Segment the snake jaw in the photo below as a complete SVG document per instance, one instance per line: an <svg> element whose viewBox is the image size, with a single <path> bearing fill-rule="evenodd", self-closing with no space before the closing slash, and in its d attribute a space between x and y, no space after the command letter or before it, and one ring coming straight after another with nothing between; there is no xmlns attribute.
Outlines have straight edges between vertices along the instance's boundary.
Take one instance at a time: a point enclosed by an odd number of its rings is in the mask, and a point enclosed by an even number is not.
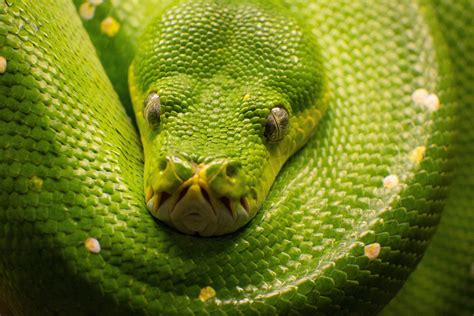
<svg viewBox="0 0 474 316"><path fill-rule="evenodd" d="M216 197L209 188L206 182L201 179L190 181L186 181L177 191L172 194L165 192L154 192L150 188L147 192L147 207L149 211L153 216L184 233L192 235L197 234L203 236L217 236L232 232L249 220L253 203L246 197L242 197L239 199L231 199L227 197Z"/></svg>

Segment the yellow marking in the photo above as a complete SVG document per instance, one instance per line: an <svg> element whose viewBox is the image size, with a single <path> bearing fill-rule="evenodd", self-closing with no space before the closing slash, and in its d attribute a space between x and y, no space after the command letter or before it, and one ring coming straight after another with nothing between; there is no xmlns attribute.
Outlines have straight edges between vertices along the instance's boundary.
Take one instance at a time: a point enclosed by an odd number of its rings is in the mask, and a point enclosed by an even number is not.
<svg viewBox="0 0 474 316"><path fill-rule="evenodd" d="M215 291L212 287L208 286L209 287L202 288L200 291L199 295L199 299L204 302L216 296L216 292Z"/></svg>
<svg viewBox="0 0 474 316"><path fill-rule="evenodd" d="M380 254L381 247L379 243L375 243L367 245L364 248L364 255L368 257L370 261L377 259Z"/></svg>
<svg viewBox="0 0 474 316"><path fill-rule="evenodd" d="M390 189L391 189L395 187L399 184L399 180L398 176L394 175L389 175L383 179L383 184L385 188Z"/></svg>
<svg viewBox="0 0 474 316"><path fill-rule="evenodd" d="M84 2L80 7L79 12L81 17L85 20L90 20L94 17L95 13L95 6L91 4L88 2Z"/></svg>
<svg viewBox="0 0 474 316"><path fill-rule="evenodd" d="M251 97L251 95L249 94L247 94L243 96L243 101L248 101Z"/></svg>
<svg viewBox="0 0 474 316"><path fill-rule="evenodd" d="M7 66L7 61L5 57L4 56L0 56L0 74L2 74L6 72Z"/></svg>
<svg viewBox="0 0 474 316"><path fill-rule="evenodd" d="M108 16L110 17L105 18L101 23L101 32L105 34L110 37L114 37L118 32L120 28L120 24L112 17Z"/></svg>
<svg viewBox="0 0 474 316"><path fill-rule="evenodd" d="M43 184L43 180L37 176L35 175L30 178L29 185L30 189L34 191L40 191L42 188Z"/></svg>
<svg viewBox="0 0 474 316"><path fill-rule="evenodd" d="M426 147L424 146L417 146L410 154L410 160L415 163L418 163L422 161L425 155L426 149Z"/></svg>
<svg viewBox="0 0 474 316"><path fill-rule="evenodd" d="M101 250L100 244L98 240L94 238L89 238L85 240L84 244L87 250L92 253L99 253Z"/></svg>

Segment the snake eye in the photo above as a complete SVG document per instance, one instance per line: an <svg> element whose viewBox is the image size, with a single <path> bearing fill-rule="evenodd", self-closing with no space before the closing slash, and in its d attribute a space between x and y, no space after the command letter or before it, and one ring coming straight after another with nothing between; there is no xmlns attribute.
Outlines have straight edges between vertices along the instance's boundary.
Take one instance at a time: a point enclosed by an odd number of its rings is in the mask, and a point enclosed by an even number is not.
<svg viewBox="0 0 474 316"><path fill-rule="evenodd" d="M161 103L159 95L155 92L151 92L148 96L144 102L143 115L146 120L150 125L152 129L154 129L158 127L160 122L161 108Z"/></svg>
<svg viewBox="0 0 474 316"><path fill-rule="evenodd" d="M269 143L275 143L281 140L286 134L288 130L289 126L289 116L287 111L283 108L278 106L273 108L268 116L266 121L264 135Z"/></svg>

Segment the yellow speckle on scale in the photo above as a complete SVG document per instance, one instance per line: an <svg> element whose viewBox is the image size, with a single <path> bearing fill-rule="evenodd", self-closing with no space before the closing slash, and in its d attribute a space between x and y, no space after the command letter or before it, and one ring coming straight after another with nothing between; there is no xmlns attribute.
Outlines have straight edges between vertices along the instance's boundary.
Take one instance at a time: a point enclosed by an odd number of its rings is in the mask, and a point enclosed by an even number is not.
<svg viewBox="0 0 474 316"><path fill-rule="evenodd" d="M216 293L214 289L212 287L208 286L208 287L203 288L200 290L199 299L204 302L214 297L215 297Z"/></svg>
<svg viewBox="0 0 474 316"><path fill-rule="evenodd" d="M244 95L243 99L244 101L248 101L250 98L251 97L250 94L245 94L247 95Z"/></svg>
<svg viewBox="0 0 474 316"><path fill-rule="evenodd" d="M420 104L422 104L427 96L429 95L429 92L425 89L418 89L414 91L412 95L412 99L415 103Z"/></svg>
<svg viewBox="0 0 474 316"><path fill-rule="evenodd" d="M390 189L394 188L395 187L399 184L399 178L395 175L389 175L383 179L383 184L385 188Z"/></svg>
<svg viewBox="0 0 474 316"><path fill-rule="evenodd" d="M380 254L381 247L379 243L375 243L367 245L364 248L364 255L368 257L370 261L377 259Z"/></svg>
<svg viewBox="0 0 474 316"><path fill-rule="evenodd" d="M120 24L112 17L108 16L110 17L105 18L101 23L101 32L105 34L110 37L114 37L118 32L120 28Z"/></svg>
<svg viewBox="0 0 474 316"><path fill-rule="evenodd" d="M432 111L437 111L440 107L440 101L437 95L435 94L430 93L425 89L418 89L413 92L412 96L412 100L417 104L421 105L427 108Z"/></svg>
<svg viewBox="0 0 474 316"><path fill-rule="evenodd" d="M418 163L422 161L425 155L426 149L426 147L424 146L417 146L410 154L410 160L415 163Z"/></svg>
<svg viewBox="0 0 474 316"><path fill-rule="evenodd" d="M94 17L95 13L95 6L91 4L88 2L83 2L79 9L80 16L85 20L90 20Z"/></svg>
<svg viewBox="0 0 474 316"><path fill-rule="evenodd" d="M98 240L94 238L89 238L85 240L84 244L87 250L92 253L99 253L101 250L100 244Z"/></svg>
<svg viewBox="0 0 474 316"><path fill-rule="evenodd" d="M43 180L39 177L35 175L36 176L32 176L29 181L29 186L31 190L36 191L40 191L42 188L43 184Z"/></svg>
<svg viewBox="0 0 474 316"><path fill-rule="evenodd" d="M436 111L439 110L440 106L440 101L437 95L433 94L429 94L425 99L424 101L424 105L430 110L432 111Z"/></svg>
<svg viewBox="0 0 474 316"><path fill-rule="evenodd" d="M6 72L7 66L7 61L5 57L4 56L0 56L0 74L2 74Z"/></svg>

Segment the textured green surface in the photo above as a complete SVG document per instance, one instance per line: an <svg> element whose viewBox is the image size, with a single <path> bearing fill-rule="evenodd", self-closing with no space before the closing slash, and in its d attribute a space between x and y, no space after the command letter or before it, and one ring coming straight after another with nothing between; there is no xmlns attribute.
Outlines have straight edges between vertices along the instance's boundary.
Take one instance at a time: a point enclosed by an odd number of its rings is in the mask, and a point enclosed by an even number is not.
<svg viewBox="0 0 474 316"><path fill-rule="evenodd" d="M15 1L11 7L2 4L0 19L1 54L9 60L7 72L1 75L0 142L0 297L18 314L121 314L162 312L180 314L258 314L375 313L385 305L400 288L423 254L447 199L448 219L443 219L439 232L458 242L453 254L450 242L440 236L428 253L425 276L435 271L437 289L421 277L416 297L436 304L431 311L442 313L446 305L451 312L470 314L472 303L468 276L472 251L472 230L467 226L472 215L472 134L467 121L472 115L472 60L468 53L471 42L463 39L469 34L469 4L440 7L437 15L413 2L372 4L317 1L291 1L290 9L308 23L320 45L331 95L329 109L312 141L285 165L258 215L245 229L230 236L210 239L185 236L154 222L145 209L142 184L142 164L139 141L97 59L71 3L65 1ZM436 93L442 101L441 109L435 113L411 101L411 92L420 87ZM371 262L364 254L364 244L381 243L381 255ZM103 250L98 254L89 253L82 242L90 236L98 239ZM426 157L420 164L412 162L408 156L418 146L427 146ZM392 189L383 188L383 178L392 173L400 177L400 185ZM203 303L198 298L200 289L212 285L217 296ZM400 311L411 311L409 288L405 297L393 302ZM452 259L437 268L437 254ZM127 20L119 20L126 30Z"/></svg>
<svg viewBox="0 0 474 316"><path fill-rule="evenodd" d="M152 190L156 196L147 198L153 202L163 192L172 196L151 211L153 215L186 233L198 233L203 236L220 235L233 232L253 218L264 200L275 178L286 160L305 144L313 133L327 105L324 88L324 73L316 40L300 21L277 2L261 1L220 3L198 2L178 4L152 19L141 40L130 73L130 83L135 111L144 149L145 167L145 191ZM286 136L278 142L270 143L264 136L266 120L273 107L285 108L289 114L289 128ZM181 185L197 175L202 180L216 211L203 206L201 212L186 204L189 191L179 189ZM159 127L149 124L144 113L144 101L150 93L157 93L162 101ZM234 217L226 207L218 208L222 199L233 205ZM240 202L244 198L249 208L244 210ZM173 208L168 205L184 195ZM193 192L202 190L196 184ZM228 166L233 166L230 174ZM189 204L198 204L193 200Z"/></svg>
<svg viewBox="0 0 474 316"><path fill-rule="evenodd" d="M448 55L453 64L454 82L456 99L459 104L459 113L458 126L453 144L454 148L453 162L455 166L455 176L438 229L420 264L396 297L384 311L384 315L417 314L443 315L454 314L471 315L474 311L474 237L472 225L474 221L474 138L472 118L474 111L474 1L436 1L431 14L437 18L439 25L437 29L439 40L445 39L449 49Z"/></svg>
<svg viewBox="0 0 474 316"><path fill-rule="evenodd" d="M67 1L56 3L18 2L9 7L2 3L1 22L2 55L8 59L7 72L1 76L1 158L1 254L1 294L14 311L25 314L71 310L81 312L82 299L90 302L83 308L90 311L103 294L113 288L119 273L113 266L120 248L127 249L122 230L138 216L146 214L142 209L141 179L142 175L142 156L138 139L90 44L72 4ZM106 249L114 242L118 247L113 251L104 251L102 256L89 255L82 244L89 235L101 239L102 247ZM96 289L87 288L107 275L115 275ZM44 11L43 5L48 5L49 10Z"/></svg>
<svg viewBox="0 0 474 316"><path fill-rule="evenodd" d="M136 44L140 34L146 25L143 21L144 17L150 18L159 12L160 7L156 5L157 1L143 0L111 1L109 0L96 7L93 18L89 20L82 19L84 27L88 32L91 40L110 80L119 96L122 104L126 109L129 116L133 117L133 109L130 101L128 84L127 80L128 66L131 62L135 54ZM126 20L128 22L120 24L120 29L116 36L111 38L103 34L101 30L101 23L106 17L111 17L117 20L122 21ZM73 2L79 10L81 4L85 2L84 0L74 0ZM172 0L161 0L159 6L166 6Z"/></svg>

